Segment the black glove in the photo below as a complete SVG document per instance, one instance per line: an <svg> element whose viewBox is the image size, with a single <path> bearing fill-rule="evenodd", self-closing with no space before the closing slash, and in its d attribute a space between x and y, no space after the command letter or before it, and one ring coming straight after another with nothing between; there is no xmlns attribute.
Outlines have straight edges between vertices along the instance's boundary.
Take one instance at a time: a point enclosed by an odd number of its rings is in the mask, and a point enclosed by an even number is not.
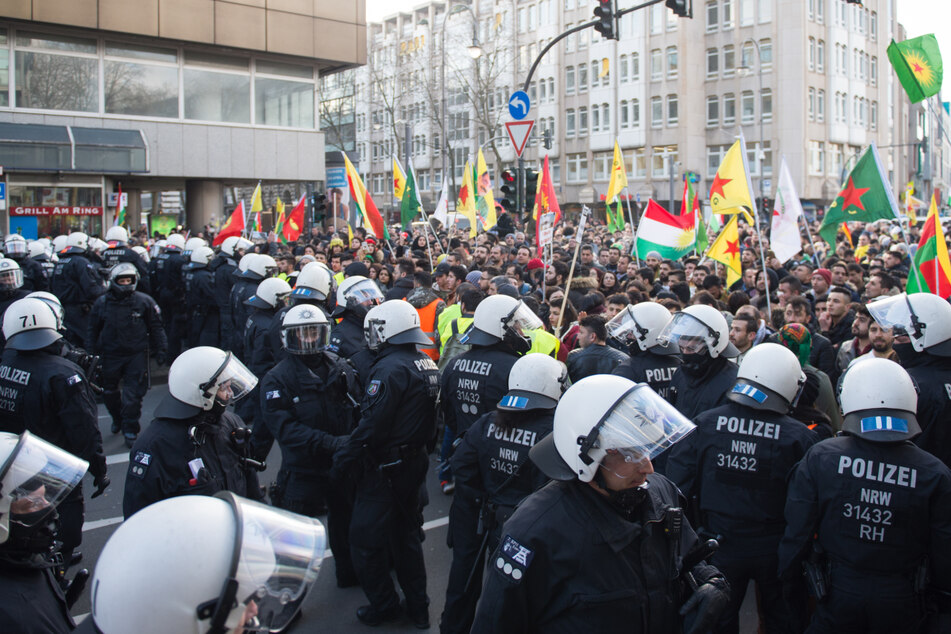
<svg viewBox="0 0 951 634"><path fill-rule="evenodd" d="M111 483L110 479L107 475L103 474L103 475L94 479L94 486L96 487L96 491L92 494L90 499L94 499L98 497L104 493Z"/></svg>
<svg viewBox="0 0 951 634"><path fill-rule="evenodd" d="M694 611L692 624L685 634L704 634L712 630L716 625L720 616L730 602L730 593L729 584L723 578L713 578L700 586L680 609L680 615L684 616ZM685 628L687 624L685 619Z"/></svg>
<svg viewBox="0 0 951 634"><path fill-rule="evenodd" d="M322 448L331 454L335 453L346 444L349 439L349 434L344 436L326 436L322 444Z"/></svg>

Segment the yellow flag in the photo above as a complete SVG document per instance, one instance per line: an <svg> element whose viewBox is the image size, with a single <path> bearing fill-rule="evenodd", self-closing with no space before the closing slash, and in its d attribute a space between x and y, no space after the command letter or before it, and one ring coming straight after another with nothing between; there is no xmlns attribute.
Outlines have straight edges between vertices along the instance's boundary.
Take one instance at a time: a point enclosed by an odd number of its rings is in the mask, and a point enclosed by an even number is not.
<svg viewBox="0 0 951 634"><path fill-rule="evenodd" d="M600 78L602 78L609 74L610 69L610 65L609 58L606 57L602 59L601 69L598 76Z"/></svg>
<svg viewBox="0 0 951 634"><path fill-rule="evenodd" d="M392 160L393 166L393 177L394 195L397 200L402 200L406 184L406 176L397 158L394 156Z"/></svg>
<svg viewBox="0 0 951 634"><path fill-rule="evenodd" d="M475 185L473 182L471 165L467 159L464 169L463 185L460 188L456 211L463 214L469 221L470 227L470 238L475 237L477 232L477 214L475 196L476 196Z"/></svg>
<svg viewBox="0 0 951 634"><path fill-rule="evenodd" d="M497 217L492 187L490 177L485 159L481 147L478 152L477 163L476 204L480 219L481 218L484 230L494 227L497 223Z"/></svg>
<svg viewBox="0 0 951 634"><path fill-rule="evenodd" d="M909 182L906 189L905 196L905 214L908 218L911 226L917 226L917 221L916 210L925 206L925 202L913 196L914 192L914 186L913 182Z"/></svg>
<svg viewBox="0 0 951 634"><path fill-rule="evenodd" d="M727 270L726 285L727 289L742 277L742 270L739 245L738 216L734 214L711 245L707 253L708 258L724 265Z"/></svg>
<svg viewBox="0 0 951 634"><path fill-rule="evenodd" d="M252 195L251 206L250 212L253 213L263 211L262 198L261 186L260 181L254 191Z"/></svg>
<svg viewBox="0 0 951 634"><path fill-rule="evenodd" d="M617 140L614 147L614 153L610 178L607 193L605 199L605 204L612 204L623 189L628 186L626 175L626 170L622 155Z"/></svg>
<svg viewBox="0 0 951 634"><path fill-rule="evenodd" d="M716 173L710 192L709 198L713 214L731 214L743 213L749 223L755 223L750 213L756 210L751 192L744 159L745 143L740 139L733 144L724 157Z"/></svg>

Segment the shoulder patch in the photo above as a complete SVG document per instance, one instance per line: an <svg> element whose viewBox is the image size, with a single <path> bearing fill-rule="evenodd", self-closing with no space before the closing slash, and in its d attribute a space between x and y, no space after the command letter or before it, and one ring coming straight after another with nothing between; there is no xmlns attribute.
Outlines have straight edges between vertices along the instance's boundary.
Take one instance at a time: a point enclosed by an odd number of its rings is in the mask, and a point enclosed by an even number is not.
<svg viewBox="0 0 951 634"><path fill-rule="evenodd" d="M375 396L379 392L381 384L381 380L373 380L368 384L367 391L367 395L371 396Z"/></svg>
<svg viewBox="0 0 951 634"><path fill-rule="evenodd" d="M266 400L271 400L278 399L282 396L281 395L279 390L274 390L270 391L266 391Z"/></svg>
<svg viewBox="0 0 951 634"><path fill-rule="evenodd" d="M129 468L129 475L140 479L144 477L151 463L151 454L137 450L133 458Z"/></svg>
<svg viewBox="0 0 951 634"><path fill-rule="evenodd" d="M74 374L66 379L66 383L70 386L75 385L83 381L82 377L78 374Z"/></svg>
<svg viewBox="0 0 951 634"><path fill-rule="evenodd" d="M498 555L494 563L496 569L516 583L521 581L526 570L532 561L534 554L532 550L522 545L509 535L506 535L497 551Z"/></svg>

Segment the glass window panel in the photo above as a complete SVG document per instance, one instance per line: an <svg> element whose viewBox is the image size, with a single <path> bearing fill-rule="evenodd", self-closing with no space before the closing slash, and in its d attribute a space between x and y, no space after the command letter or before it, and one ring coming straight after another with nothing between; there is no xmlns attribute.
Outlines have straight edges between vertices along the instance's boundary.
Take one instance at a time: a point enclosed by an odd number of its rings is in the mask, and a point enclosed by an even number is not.
<svg viewBox="0 0 951 634"><path fill-rule="evenodd" d="M199 70L184 69L184 116L188 119L237 123L250 123L250 77Z"/></svg>
<svg viewBox="0 0 951 634"><path fill-rule="evenodd" d="M93 54L97 53L96 41L92 39L58 36L37 33L26 31L17 31L16 43L17 47L26 47L60 51Z"/></svg>
<svg viewBox="0 0 951 634"><path fill-rule="evenodd" d="M104 64L104 93L105 109L106 113L146 116L177 118L179 114L178 99L179 87L177 67L148 65L128 62L107 61Z"/></svg>
<svg viewBox="0 0 951 634"><path fill-rule="evenodd" d="M97 59L16 51L16 107L93 112L99 111L98 96L98 63Z"/></svg>
<svg viewBox="0 0 951 634"><path fill-rule="evenodd" d="M185 64L191 65L233 70L248 71L249 67L249 60L223 55L209 53L190 51L185 51Z"/></svg>
<svg viewBox="0 0 951 634"><path fill-rule="evenodd" d="M256 77L255 82L255 124L260 125L270 125L300 128L314 128L314 84Z"/></svg>
<svg viewBox="0 0 951 634"><path fill-rule="evenodd" d="M173 49L160 48L143 46L105 41L105 56L130 58L148 61L171 63L177 63L177 52Z"/></svg>
<svg viewBox="0 0 951 634"><path fill-rule="evenodd" d="M5 107L10 105L9 100L9 71L10 55L8 47L8 38L6 29L0 29L0 47L4 47L0 51L0 106Z"/></svg>
<svg viewBox="0 0 951 634"><path fill-rule="evenodd" d="M314 72L312 67L261 60L256 60L256 69L257 73L301 78L304 79L313 79Z"/></svg>

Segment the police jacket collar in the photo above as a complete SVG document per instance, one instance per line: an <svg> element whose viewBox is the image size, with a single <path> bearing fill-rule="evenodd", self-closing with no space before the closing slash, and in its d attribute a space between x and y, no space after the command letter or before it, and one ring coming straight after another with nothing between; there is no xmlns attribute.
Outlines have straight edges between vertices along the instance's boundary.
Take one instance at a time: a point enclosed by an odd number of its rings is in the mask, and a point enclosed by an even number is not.
<svg viewBox="0 0 951 634"><path fill-rule="evenodd" d="M632 522L626 520L612 508L606 498L586 483L577 482L581 497L586 505L590 505L590 511L593 523L598 529L607 544L616 552L620 552L644 533L646 524L658 524L655 530L661 530L660 523L666 515L667 507L664 503L660 489L670 485L661 476L651 475L647 477L649 491L640 520Z"/></svg>
<svg viewBox="0 0 951 634"><path fill-rule="evenodd" d="M183 420L191 418L202 412L201 408L184 403L175 398L170 394L166 394L153 413L156 418L166 418L170 419Z"/></svg>

